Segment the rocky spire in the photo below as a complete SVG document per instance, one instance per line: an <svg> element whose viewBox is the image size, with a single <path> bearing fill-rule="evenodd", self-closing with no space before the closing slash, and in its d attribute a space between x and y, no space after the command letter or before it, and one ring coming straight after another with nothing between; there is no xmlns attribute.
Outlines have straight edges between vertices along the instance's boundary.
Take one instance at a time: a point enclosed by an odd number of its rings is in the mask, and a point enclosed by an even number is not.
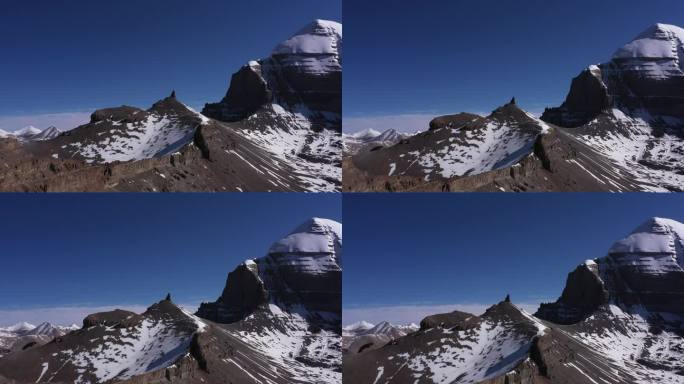
<svg viewBox="0 0 684 384"><path fill-rule="evenodd" d="M510 297L510 296L511 295L507 294L504 300L504 302L509 302L509 303L511 302Z"/></svg>
<svg viewBox="0 0 684 384"><path fill-rule="evenodd" d="M509 104L516 105L516 101L515 97L512 97L512 98L509 103Z"/></svg>
<svg viewBox="0 0 684 384"><path fill-rule="evenodd" d="M167 293L165 300L165 301L169 301L169 302L171 301L171 297L170 293Z"/></svg>
<svg viewBox="0 0 684 384"><path fill-rule="evenodd" d="M172 90L172 92L170 96L170 98L171 98L175 99L176 97L176 91L174 90Z"/></svg>

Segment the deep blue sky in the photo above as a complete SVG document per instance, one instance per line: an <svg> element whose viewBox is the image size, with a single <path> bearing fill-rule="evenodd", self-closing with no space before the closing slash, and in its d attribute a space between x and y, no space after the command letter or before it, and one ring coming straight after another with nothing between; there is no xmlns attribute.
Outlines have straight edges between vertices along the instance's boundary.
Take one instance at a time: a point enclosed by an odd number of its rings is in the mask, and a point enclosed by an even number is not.
<svg viewBox="0 0 684 384"><path fill-rule="evenodd" d="M649 217L658 216L684 221L684 194L590 194L586 193L486 194L465 193L461 194L346 194L343 201L344 209L345 260L343 308L428 304L476 303L494 304L510 293L514 302L531 303L546 299L555 299L560 295L568 273L585 260L604 256L614 241L621 239Z"/></svg>
<svg viewBox="0 0 684 384"><path fill-rule="evenodd" d="M268 56L276 45L316 18L323 18L341 21L341 0L272 0L250 1L198 0L93 1L89 0L56 1L41 0L3 0L0 19L0 116L79 111L124 104L146 107L176 89L179 98L187 104L197 105L220 100L226 92L230 75L250 60Z"/></svg>
<svg viewBox="0 0 684 384"><path fill-rule="evenodd" d="M544 107L559 105L567 93L572 78L588 65L608 60L617 49L656 21L684 26L684 3L680 0L657 0L646 2L638 0L587 0L559 1L537 0L504 1L498 0L343 0L346 34L344 80L344 117L353 117L419 113L438 114L465 111L488 112L516 96L519 104L532 111L542 111Z"/></svg>
<svg viewBox="0 0 684 384"><path fill-rule="evenodd" d="M245 259L264 256L272 242L283 237L313 215L341 221L341 196L333 194L235 194L220 194L73 194L27 195L4 194L0 200L0 236L2 240L0 259L0 310L51 307L71 305L152 304L170 291L177 303L190 303L215 300L223 289L227 274Z"/></svg>

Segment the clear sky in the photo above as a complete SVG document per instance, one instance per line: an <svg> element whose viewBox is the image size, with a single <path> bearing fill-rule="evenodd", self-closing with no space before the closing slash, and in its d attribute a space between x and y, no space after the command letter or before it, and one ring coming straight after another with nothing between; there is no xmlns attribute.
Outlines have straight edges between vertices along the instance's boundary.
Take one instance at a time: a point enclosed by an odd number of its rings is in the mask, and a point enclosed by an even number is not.
<svg viewBox="0 0 684 384"><path fill-rule="evenodd" d="M561 293L568 273L585 260L604 256L613 242L622 238L651 216L667 217L684 222L684 194L615 194L567 193L491 194L463 193L459 194L346 194L343 201L344 211L345 259L343 304L345 325L360 320L378 321L417 322L425 315L458 308L476 312L500 301L509 293L515 303L533 312L540 301L554 301Z"/></svg>
<svg viewBox="0 0 684 384"><path fill-rule="evenodd" d="M684 25L684 3L680 0L581 0L565 1L533 0L508 1L494 0L344 0L345 43L344 94L344 130L350 132L366 128L411 130L425 129L431 116L464 111L487 113L515 96L521 106L533 112L541 112L547 106L558 106L567 94L571 79L588 65L607 61L617 49L656 22ZM388 119L394 115L408 115L403 119Z"/></svg>
<svg viewBox="0 0 684 384"><path fill-rule="evenodd" d="M341 221L341 196L336 194L299 194L223 193L219 194L65 194L31 195L3 194L0 199L0 236L2 240L0 259L0 326L23 321L37 322L47 320L62 323L80 322L83 314L108 306L116 306L136 309L143 308L161 299L170 291L176 302L192 307L202 301L214 301L224 288L226 275L245 259L263 256L273 242L283 237L307 219L316 216Z"/></svg>
<svg viewBox="0 0 684 384"><path fill-rule="evenodd" d="M259 1L187 0L104 1L76 0L62 2L43 0L3 1L0 22L0 129L15 130L17 125L34 122L38 125L49 123L42 115L52 114L51 120L66 124L88 116L94 109L125 104L146 107L176 90L179 98L187 104L197 106L220 100L226 92L230 75L250 60L266 57L276 45L316 18L341 21L341 0L263 0Z"/></svg>

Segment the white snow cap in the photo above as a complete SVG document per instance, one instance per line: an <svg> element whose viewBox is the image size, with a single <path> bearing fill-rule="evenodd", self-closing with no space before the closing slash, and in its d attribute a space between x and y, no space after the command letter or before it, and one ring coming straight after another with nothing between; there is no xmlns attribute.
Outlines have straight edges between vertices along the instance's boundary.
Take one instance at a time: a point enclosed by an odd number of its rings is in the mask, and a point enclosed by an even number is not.
<svg viewBox="0 0 684 384"><path fill-rule="evenodd" d="M337 22L319 19L314 21L299 31L289 39L281 43L275 47L272 53L275 55L280 54L331 54L335 55L339 54L338 49L338 41L342 39L342 24Z"/></svg>
<svg viewBox="0 0 684 384"><path fill-rule="evenodd" d="M333 220L313 217L299 226L287 236L273 244L268 251L270 253L336 253L342 242L342 224Z"/></svg>
<svg viewBox="0 0 684 384"><path fill-rule="evenodd" d="M675 254L684 248L684 224L670 219L653 217L635 229L630 235L623 239L616 242L610 249L609 253L660 253Z"/></svg>
<svg viewBox="0 0 684 384"><path fill-rule="evenodd" d="M613 57L618 59L639 58L677 58L684 42L684 29L674 25L662 24L659 23L652 26L637 36L634 40L620 48Z"/></svg>

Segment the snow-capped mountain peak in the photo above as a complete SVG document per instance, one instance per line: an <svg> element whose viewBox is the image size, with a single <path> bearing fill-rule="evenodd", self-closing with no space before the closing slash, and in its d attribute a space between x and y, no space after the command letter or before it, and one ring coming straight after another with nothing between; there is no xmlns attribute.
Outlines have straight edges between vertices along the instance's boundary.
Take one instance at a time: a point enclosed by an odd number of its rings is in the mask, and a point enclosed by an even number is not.
<svg viewBox="0 0 684 384"><path fill-rule="evenodd" d="M315 20L297 32L294 36L275 47L273 51L273 55L292 54L324 54L339 55L339 41L342 37L342 24L333 21L323 20Z"/></svg>
<svg viewBox="0 0 684 384"><path fill-rule="evenodd" d="M631 234L615 243L609 250L609 254L613 262L617 265L627 265L637 268L641 273L656 274L663 274L671 272L682 272L684 245L684 224L674 220L654 217L648 220L634 230Z"/></svg>
<svg viewBox="0 0 684 384"><path fill-rule="evenodd" d="M41 336L52 337L57 337L76 329L79 329L80 327L74 325L66 327L62 326L56 326L49 322L44 322L24 333L27 335Z"/></svg>
<svg viewBox="0 0 684 384"><path fill-rule="evenodd" d="M336 253L336 249L341 247L342 235L342 225L338 222L332 220L319 218L311 218L299 226L287 236L274 243L270 248L268 254L300 253L319 254L325 254Z"/></svg>
<svg viewBox="0 0 684 384"><path fill-rule="evenodd" d="M684 42L684 30L678 26L658 23L650 27L640 34L633 40L617 50L613 57L618 59L631 58L677 58Z"/></svg>
<svg viewBox="0 0 684 384"><path fill-rule="evenodd" d="M36 141L49 140L54 138L58 136L63 132L57 128L53 126L51 126L36 134L30 136L30 139Z"/></svg>
<svg viewBox="0 0 684 384"><path fill-rule="evenodd" d="M644 77L663 80L673 77L684 76L684 62L680 59L684 52L684 29L677 26L665 24L655 24L644 31L631 41L616 51L612 60L617 63L623 71L633 71L642 73Z"/></svg>

